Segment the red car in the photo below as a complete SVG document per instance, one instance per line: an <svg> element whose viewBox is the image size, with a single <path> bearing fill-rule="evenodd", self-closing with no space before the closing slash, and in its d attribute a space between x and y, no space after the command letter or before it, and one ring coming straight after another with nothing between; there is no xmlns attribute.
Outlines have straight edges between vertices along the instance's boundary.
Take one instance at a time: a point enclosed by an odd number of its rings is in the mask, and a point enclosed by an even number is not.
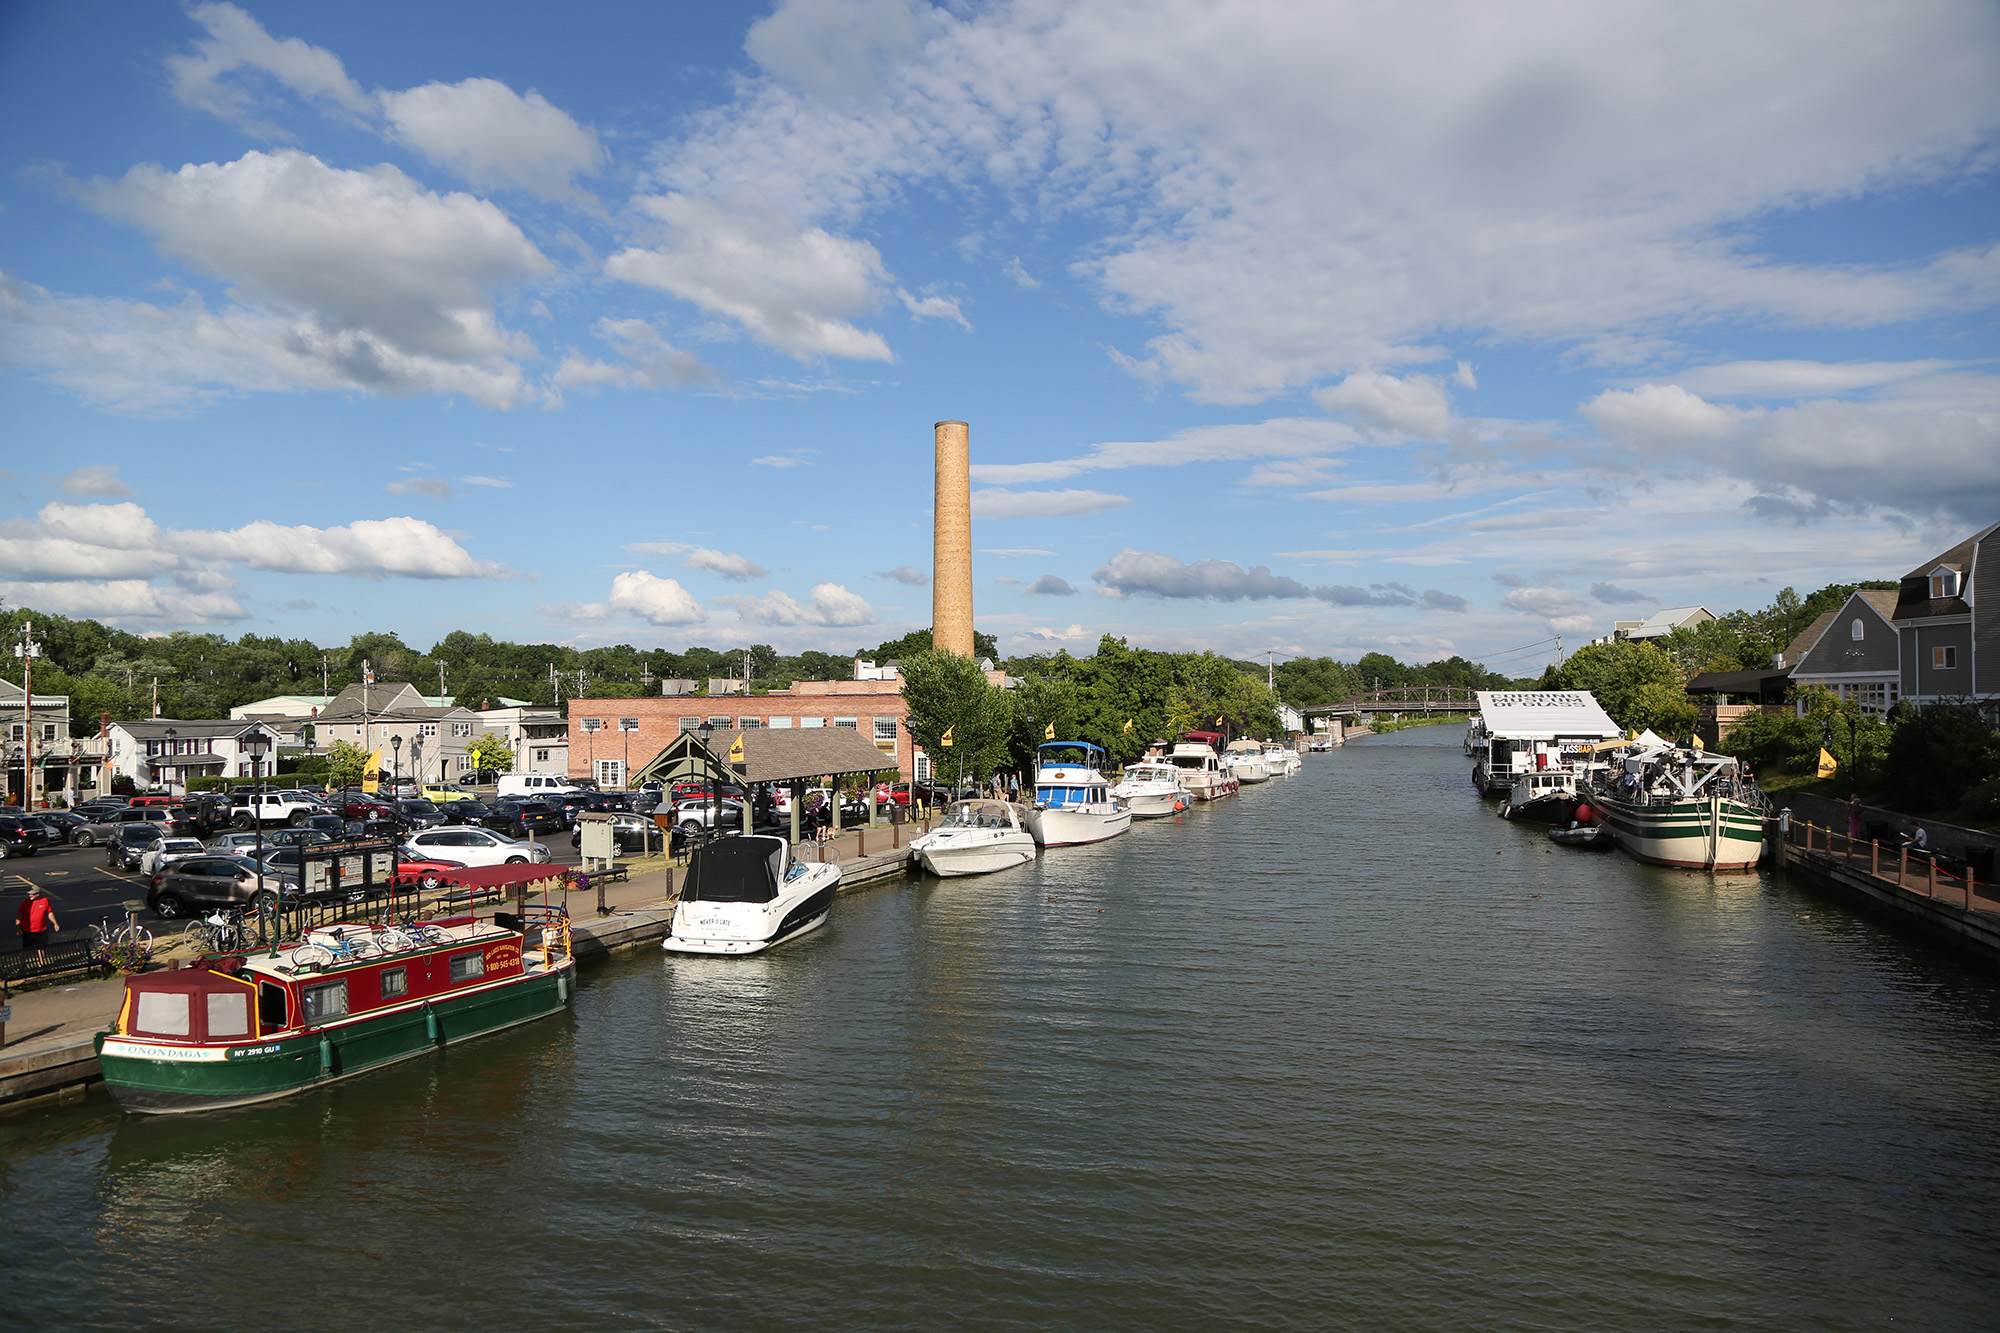
<svg viewBox="0 0 2000 1333"><path fill-rule="evenodd" d="M464 862L433 858L405 858L398 856L395 874L397 879L414 880L426 891L435 890L440 886L442 876L448 872L465 868Z"/></svg>

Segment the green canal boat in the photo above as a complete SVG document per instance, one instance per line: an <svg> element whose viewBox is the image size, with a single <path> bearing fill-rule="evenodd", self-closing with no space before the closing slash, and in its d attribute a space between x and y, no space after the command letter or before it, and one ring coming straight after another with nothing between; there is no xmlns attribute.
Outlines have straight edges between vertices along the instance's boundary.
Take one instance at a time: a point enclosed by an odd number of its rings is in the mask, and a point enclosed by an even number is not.
<svg viewBox="0 0 2000 1333"><path fill-rule="evenodd" d="M1649 733L1614 753L1612 770L1594 774L1583 789L1583 799L1597 821L1610 829L1620 847L1638 860L1677 867L1739 873L1754 870L1761 856L1764 833L1764 809L1761 794L1732 757L1670 745Z"/></svg>
<svg viewBox="0 0 2000 1333"><path fill-rule="evenodd" d="M106 1087L123 1108L134 1113L169 1114L233 1107L279 1098L563 1010L573 994L575 972L567 915L561 907L529 907L503 924L468 916L387 930L354 921L323 926L289 948L209 959L203 967L132 976L115 1027L97 1037L97 1052Z"/></svg>

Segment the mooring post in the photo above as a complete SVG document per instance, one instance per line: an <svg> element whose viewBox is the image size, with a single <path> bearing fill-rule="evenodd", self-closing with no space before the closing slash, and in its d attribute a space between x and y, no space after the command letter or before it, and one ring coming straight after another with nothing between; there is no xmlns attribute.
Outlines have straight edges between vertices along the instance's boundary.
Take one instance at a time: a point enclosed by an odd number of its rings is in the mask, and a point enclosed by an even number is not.
<svg viewBox="0 0 2000 1333"><path fill-rule="evenodd" d="M1935 853L1929 858L1928 879L1928 897L1936 899L1937 884L1936 865Z"/></svg>
<svg viewBox="0 0 2000 1333"><path fill-rule="evenodd" d="M1899 889L1905 887L1905 883L1907 860L1907 847L1899 847L1898 873L1896 881Z"/></svg>
<svg viewBox="0 0 2000 1333"><path fill-rule="evenodd" d="M1871 839L1871 876L1879 879L1879 841Z"/></svg>

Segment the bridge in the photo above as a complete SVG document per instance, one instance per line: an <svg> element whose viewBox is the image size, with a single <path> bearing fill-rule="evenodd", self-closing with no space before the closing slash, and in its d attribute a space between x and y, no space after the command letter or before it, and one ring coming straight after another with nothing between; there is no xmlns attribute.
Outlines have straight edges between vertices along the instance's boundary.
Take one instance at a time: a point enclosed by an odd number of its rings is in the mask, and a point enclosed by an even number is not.
<svg viewBox="0 0 2000 1333"><path fill-rule="evenodd" d="M1335 704L1302 708L1298 711L1305 716L1321 716L1348 719L1385 712L1438 714L1469 713L1477 710L1475 691L1465 687L1409 686L1377 690L1356 695Z"/></svg>

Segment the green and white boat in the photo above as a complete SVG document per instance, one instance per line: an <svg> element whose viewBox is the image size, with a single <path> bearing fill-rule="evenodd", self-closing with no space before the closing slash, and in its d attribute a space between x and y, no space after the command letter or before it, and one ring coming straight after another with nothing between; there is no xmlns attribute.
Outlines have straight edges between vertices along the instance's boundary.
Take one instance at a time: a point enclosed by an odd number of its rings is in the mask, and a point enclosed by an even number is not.
<svg viewBox="0 0 2000 1333"><path fill-rule="evenodd" d="M1593 775L1581 792L1596 821L1609 828L1621 848L1638 860L1669 866L1727 872L1753 871L1762 854L1765 816L1762 796L1734 758L1670 745L1649 734L1614 754L1611 770Z"/></svg>
<svg viewBox="0 0 2000 1333"><path fill-rule="evenodd" d="M468 916L388 930L354 922L325 925L291 947L211 958L204 967L131 976L115 1027L97 1037L98 1058L107 1089L126 1111L153 1114L183 1113L244 1105L282 1097L561 1011L573 995L575 974L566 912L560 907L528 907L505 925Z"/></svg>

